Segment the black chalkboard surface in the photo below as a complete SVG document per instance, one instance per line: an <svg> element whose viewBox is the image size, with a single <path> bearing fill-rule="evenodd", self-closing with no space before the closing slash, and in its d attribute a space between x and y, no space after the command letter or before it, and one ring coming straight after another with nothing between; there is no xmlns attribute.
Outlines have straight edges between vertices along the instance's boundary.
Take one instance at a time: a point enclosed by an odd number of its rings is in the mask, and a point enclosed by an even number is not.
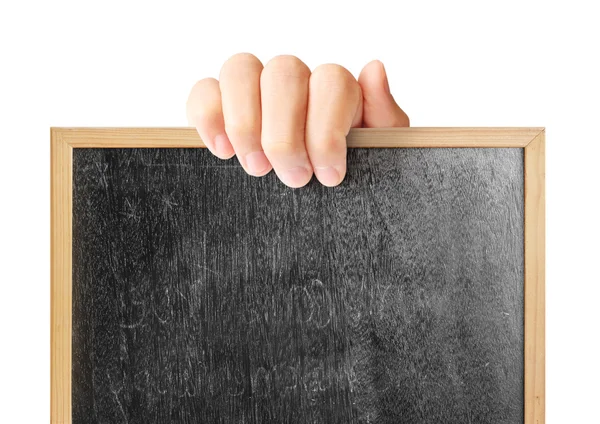
<svg viewBox="0 0 600 424"><path fill-rule="evenodd" d="M348 175L339 187L326 188L313 179L305 188L291 189L279 182L273 172L262 178L247 176L236 159L221 161L202 148L73 149L72 423L522 423L524 419L523 180L523 148L432 148L348 149Z"/></svg>

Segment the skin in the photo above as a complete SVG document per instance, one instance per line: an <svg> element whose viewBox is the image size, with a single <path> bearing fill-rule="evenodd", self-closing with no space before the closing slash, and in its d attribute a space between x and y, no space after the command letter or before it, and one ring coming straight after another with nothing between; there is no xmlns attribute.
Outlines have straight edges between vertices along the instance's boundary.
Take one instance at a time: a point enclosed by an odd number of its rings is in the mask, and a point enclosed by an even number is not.
<svg viewBox="0 0 600 424"><path fill-rule="evenodd" d="M219 79L207 78L198 81L192 88L186 104L188 123L195 127L204 143L213 154L224 160L236 156L247 173L258 177L266 175L273 169L280 180L289 187L296 188L306 185L314 175L324 186L336 186L344 179L346 172L346 138L351 128L409 127L409 118L397 104L390 91L384 65L379 61L372 61L365 65L357 79L344 67L334 64L322 64L312 71L297 57L288 55L276 56L264 65L251 53L239 53L228 59L221 68Z"/></svg>

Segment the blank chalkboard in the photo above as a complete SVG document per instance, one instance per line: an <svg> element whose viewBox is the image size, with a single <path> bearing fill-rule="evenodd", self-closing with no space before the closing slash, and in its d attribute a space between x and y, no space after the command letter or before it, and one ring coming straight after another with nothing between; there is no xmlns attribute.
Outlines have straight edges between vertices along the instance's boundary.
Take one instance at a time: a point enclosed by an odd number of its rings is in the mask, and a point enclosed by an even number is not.
<svg viewBox="0 0 600 424"><path fill-rule="evenodd" d="M348 152L348 173L340 187L323 187L315 178L304 188L292 189L280 182L274 173L258 178L247 175L236 159L221 161L206 149L185 147L165 136L167 146L145 141L140 129L140 145L133 146L107 129L104 135L115 142L109 147L97 141L104 131L96 129L94 142L74 129L61 129L61 142L76 134L84 148L70 147L68 201L71 212L69 300L63 299L62 307L69 315L69 388L53 386L53 396L70 395L55 422L100 423L522 423L541 416L544 380L533 372L543 365L543 343L535 342L542 332L543 271L528 279L526 273L535 259L527 259L527 249L536 248L535 263L540 265L542 210L528 220L532 171L538 191L542 180L543 130L521 128L529 143L496 130L497 143L489 142L463 133L464 144L446 135L453 142L440 146L440 136L453 130L430 131L431 148L418 129L383 133L361 132ZM534 384L533 406L528 404L528 384ZM536 282L534 298L526 292L531 280ZM374 148L377 139L390 143L398 145ZM536 226L536 235L526 238L529 226ZM527 333L527 321L533 321L534 334ZM534 167L531 148L538 148Z"/></svg>

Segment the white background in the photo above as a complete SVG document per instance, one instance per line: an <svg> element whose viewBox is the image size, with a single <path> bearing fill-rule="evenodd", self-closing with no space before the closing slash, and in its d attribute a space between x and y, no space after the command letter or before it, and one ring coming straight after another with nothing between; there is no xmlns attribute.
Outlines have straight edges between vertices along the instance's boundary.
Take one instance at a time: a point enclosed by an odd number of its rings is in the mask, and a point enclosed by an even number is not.
<svg viewBox="0 0 600 424"><path fill-rule="evenodd" d="M598 194L600 89L600 26L591 2L515 2L345 1L260 2L202 1L191 2L57 1L46 2L2 2L0 9L0 185L0 326L0 421L4 423L48 423L49 409L49 127L54 126L187 126L185 104L190 87L199 78L217 75L223 61L236 52L251 51L264 62L276 54L296 54L312 68L327 61L344 65L356 76L364 64L375 57L385 62L393 94L410 117L412 126L545 126L547 130L547 423L597 423L600 373L598 344L599 256Z"/></svg>

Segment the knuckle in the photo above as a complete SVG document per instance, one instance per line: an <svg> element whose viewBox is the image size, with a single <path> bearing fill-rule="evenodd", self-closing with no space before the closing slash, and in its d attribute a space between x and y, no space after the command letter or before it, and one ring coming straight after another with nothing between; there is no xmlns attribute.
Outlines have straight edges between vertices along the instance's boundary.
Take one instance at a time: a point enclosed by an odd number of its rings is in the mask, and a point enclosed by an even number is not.
<svg viewBox="0 0 600 424"><path fill-rule="evenodd" d="M214 96L214 92L215 86L218 87L218 82L213 78L206 78L196 82L191 89L186 102L186 109L189 122L199 122L203 123L207 120L206 115L210 115L210 119L214 118L214 116L218 116L220 112L215 105Z"/></svg>
<svg viewBox="0 0 600 424"><path fill-rule="evenodd" d="M188 104L192 103L196 104L203 101L207 97L210 95L214 87L218 87L218 81L213 78L203 78L205 79L198 80L192 87L189 93L188 98Z"/></svg>
<svg viewBox="0 0 600 424"><path fill-rule="evenodd" d="M289 156L294 154L298 150L293 143L285 140L278 141L262 143L263 150L267 156L273 158Z"/></svg>
<svg viewBox="0 0 600 424"><path fill-rule="evenodd" d="M263 71L263 75L270 75L282 77L292 77L296 78L307 77L310 75L310 71L306 64L305 64L298 58L292 55L280 55L272 58L265 66Z"/></svg>
<svg viewBox="0 0 600 424"><path fill-rule="evenodd" d="M197 81L192 88L192 91L197 91L201 92L207 88L211 87L213 85L218 82L215 78L209 77Z"/></svg>
<svg viewBox="0 0 600 424"><path fill-rule="evenodd" d="M330 89L347 90L354 89L357 83L353 75L345 68L336 64L321 64L313 72L311 76L311 85L316 85L319 87L326 87Z"/></svg>
<svg viewBox="0 0 600 424"><path fill-rule="evenodd" d="M251 140L257 137L260 131L256 124L251 121L253 120L241 118L243 119L231 122L225 122L225 130L227 134L231 139L240 140Z"/></svg>
<svg viewBox="0 0 600 424"><path fill-rule="evenodd" d="M193 117L194 121L197 126L204 128L210 128L214 127L222 121L221 117L217 111L210 109L203 109L205 110L200 110L195 113Z"/></svg>
<svg viewBox="0 0 600 424"><path fill-rule="evenodd" d="M317 138L311 141L311 148L312 152L318 156L329 156L332 154L343 155L346 150L346 139L345 135L340 132L331 132L330 134L324 135Z"/></svg>
<svg viewBox="0 0 600 424"><path fill-rule="evenodd" d="M238 73L248 69L253 69L256 67L262 67L262 64L258 58L254 55L250 53L243 52L235 54L227 59L223 64L221 68L220 75L220 79L229 74L234 73Z"/></svg>
<svg viewBox="0 0 600 424"><path fill-rule="evenodd" d="M320 137L315 141L314 145L317 152L321 153L325 153L333 151L338 149L340 145L340 137L332 136L326 136Z"/></svg>

